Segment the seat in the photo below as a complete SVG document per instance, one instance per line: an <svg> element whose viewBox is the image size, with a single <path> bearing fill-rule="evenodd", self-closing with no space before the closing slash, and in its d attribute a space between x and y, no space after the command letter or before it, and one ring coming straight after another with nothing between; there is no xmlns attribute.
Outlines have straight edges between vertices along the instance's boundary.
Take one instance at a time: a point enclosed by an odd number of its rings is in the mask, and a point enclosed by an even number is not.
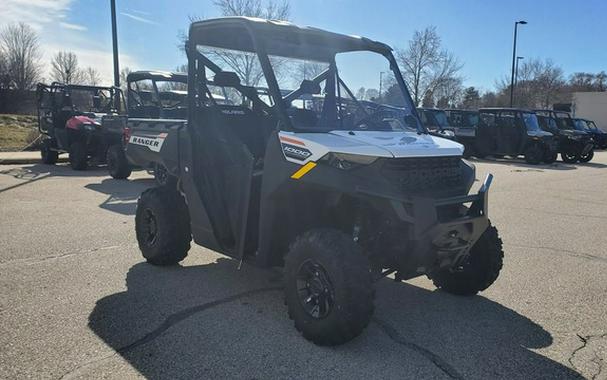
<svg viewBox="0 0 607 380"><path fill-rule="evenodd" d="M240 139L242 143L246 145L253 157L257 159L264 158L266 143L262 129L262 120L260 116L254 113L248 108L243 106L225 105L218 105L221 114L226 122L226 126Z"/></svg>
<svg viewBox="0 0 607 380"><path fill-rule="evenodd" d="M303 129L316 127L318 123L318 116L314 111L306 109L295 108L291 108L288 113L292 123L295 128Z"/></svg>

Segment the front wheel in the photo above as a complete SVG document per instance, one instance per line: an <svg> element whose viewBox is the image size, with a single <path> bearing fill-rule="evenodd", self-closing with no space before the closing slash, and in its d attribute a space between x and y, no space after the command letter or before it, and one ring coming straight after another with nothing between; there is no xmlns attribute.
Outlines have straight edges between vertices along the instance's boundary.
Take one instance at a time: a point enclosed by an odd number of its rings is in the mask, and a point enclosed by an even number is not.
<svg viewBox="0 0 607 380"><path fill-rule="evenodd" d="M495 282L498 277L503 264L503 255L502 242L495 227L489 226L470 250L467 261L461 267L443 269L431 276L434 284L437 288L456 295L470 296L486 289Z"/></svg>
<svg viewBox="0 0 607 380"><path fill-rule="evenodd" d="M156 164L154 170L154 178L157 185L161 187L175 187L177 182L177 178L169 173L165 166L161 164Z"/></svg>
<svg viewBox="0 0 607 380"><path fill-rule="evenodd" d="M151 264L160 266L173 265L181 261L186 257L190 247L191 234L188 210L183 196L173 189L161 188L150 188L143 192L138 201L135 220L136 234L139 247L145 259Z"/></svg>
<svg viewBox="0 0 607 380"><path fill-rule="evenodd" d="M581 163L585 163L589 162L593 159L594 155L594 150L592 149L586 154L580 154L578 157L578 158Z"/></svg>
<svg viewBox="0 0 607 380"><path fill-rule="evenodd" d="M106 160L109 174L116 179L125 179L129 177L132 171L131 167L128 162L124 150L120 144L116 144L111 146L110 146L107 152Z"/></svg>
<svg viewBox="0 0 607 380"><path fill-rule="evenodd" d="M557 160L558 156L558 152L554 151L547 150L544 156L544 157L543 161L548 164L552 164L553 163Z"/></svg>
<svg viewBox="0 0 607 380"><path fill-rule="evenodd" d="M358 336L369 323L374 309L373 301L374 293L369 262L351 236L335 230L313 230L303 234L291 245L285 260L284 274L285 288L285 298L289 316L294 322L296 329L302 333L305 338L316 344L329 346L342 344Z"/></svg>
<svg viewBox="0 0 607 380"><path fill-rule="evenodd" d="M46 139L42 142L41 151L41 157L42 161L44 164L53 165L58 161L58 152L56 151L51 150L51 141L50 139Z"/></svg>
<svg viewBox="0 0 607 380"><path fill-rule="evenodd" d="M571 149L569 149L562 152L561 153L561 158L563 162L568 163L576 163L578 159L578 153Z"/></svg>
<svg viewBox="0 0 607 380"><path fill-rule="evenodd" d="M525 161L529 164L535 165L540 164L543 158L545 153L543 148L541 145L537 144L532 144L526 148L524 155L525 155Z"/></svg>
<svg viewBox="0 0 607 380"><path fill-rule="evenodd" d="M69 161L72 169L77 170L86 170L87 166L87 149L86 144L82 141L75 141L70 145L69 156Z"/></svg>

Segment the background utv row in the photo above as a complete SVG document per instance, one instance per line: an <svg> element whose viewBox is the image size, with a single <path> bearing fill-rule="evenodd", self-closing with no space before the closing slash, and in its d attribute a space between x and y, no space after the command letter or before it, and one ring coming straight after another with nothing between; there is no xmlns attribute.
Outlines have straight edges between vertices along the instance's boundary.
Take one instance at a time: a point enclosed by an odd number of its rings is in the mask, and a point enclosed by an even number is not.
<svg viewBox="0 0 607 380"><path fill-rule="evenodd" d="M595 148L604 149L607 145L607 133L597 128L593 121L572 118L567 112L547 110L532 110L509 108L487 108L477 111L449 109L445 110L422 108L418 110L422 121L429 130L460 142L465 147L464 156L482 158L489 156L501 158L505 156L516 157L522 155L529 164L552 163L557 160L559 152L563 161L567 163L588 162L593 158Z"/></svg>

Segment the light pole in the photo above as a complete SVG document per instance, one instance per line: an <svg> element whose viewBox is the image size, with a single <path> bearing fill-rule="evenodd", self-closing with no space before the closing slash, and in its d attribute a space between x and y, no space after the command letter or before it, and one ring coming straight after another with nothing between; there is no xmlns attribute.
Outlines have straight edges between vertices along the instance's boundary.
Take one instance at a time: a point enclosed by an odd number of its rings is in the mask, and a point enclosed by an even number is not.
<svg viewBox="0 0 607 380"><path fill-rule="evenodd" d="M112 31L113 53L114 82L114 87L119 88L120 86L120 81L119 60L118 49L117 32L116 9L116 4L115 0L111 0L110 4L111 6L111 17ZM119 110L120 102L119 94L117 91L114 98L114 108Z"/></svg>
<svg viewBox="0 0 607 380"><path fill-rule="evenodd" d="M528 22L522 20L520 21L515 21L514 36L513 48L512 65L511 79L510 94L510 107L514 106L513 105L514 89L514 83L515 65L516 55L517 33L517 28L519 24L524 25L528 24L526 23Z"/></svg>
<svg viewBox="0 0 607 380"><path fill-rule="evenodd" d="M519 61L525 58L521 56L517 56L516 59L515 75L514 86L515 88L518 84L518 81Z"/></svg>
<svg viewBox="0 0 607 380"><path fill-rule="evenodd" d="M383 70L381 73L380 71L380 75L379 90L379 97L381 97L382 93L383 76L385 73Z"/></svg>

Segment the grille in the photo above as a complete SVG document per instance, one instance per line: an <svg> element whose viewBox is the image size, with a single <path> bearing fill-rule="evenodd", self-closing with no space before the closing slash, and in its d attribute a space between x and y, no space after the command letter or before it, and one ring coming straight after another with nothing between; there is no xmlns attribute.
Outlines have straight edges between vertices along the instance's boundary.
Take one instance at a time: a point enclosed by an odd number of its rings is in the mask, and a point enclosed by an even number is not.
<svg viewBox="0 0 607 380"><path fill-rule="evenodd" d="M463 180L465 180L460 158L456 157L432 157L430 158L408 158L388 159L383 163L382 170L382 174L389 180L397 185L401 191L414 194L421 193L448 192L465 185Z"/></svg>

